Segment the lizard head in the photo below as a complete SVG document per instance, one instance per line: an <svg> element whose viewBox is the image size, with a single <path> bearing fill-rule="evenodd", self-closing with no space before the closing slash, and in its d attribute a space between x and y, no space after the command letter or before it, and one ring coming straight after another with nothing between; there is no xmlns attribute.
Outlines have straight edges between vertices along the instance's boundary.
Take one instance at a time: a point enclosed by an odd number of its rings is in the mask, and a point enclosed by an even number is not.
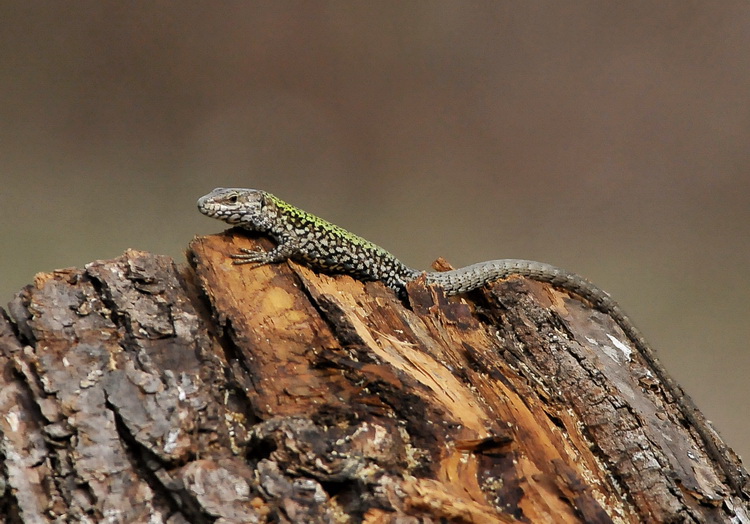
<svg viewBox="0 0 750 524"><path fill-rule="evenodd" d="M260 190L236 188L218 188L198 199L197 205L200 212L210 217L219 219L231 224L237 224L253 229L261 227L263 222L263 208L266 202L266 193Z"/></svg>

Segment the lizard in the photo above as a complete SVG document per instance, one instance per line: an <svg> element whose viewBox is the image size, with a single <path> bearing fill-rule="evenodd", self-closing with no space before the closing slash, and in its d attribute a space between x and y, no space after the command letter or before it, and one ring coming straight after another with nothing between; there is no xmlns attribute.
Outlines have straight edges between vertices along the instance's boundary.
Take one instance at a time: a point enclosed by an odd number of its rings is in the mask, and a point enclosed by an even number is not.
<svg viewBox="0 0 750 524"><path fill-rule="evenodd" d="M520 259L502 259L483 262L444 272L425 272L409 267L385 249L357 235L286 202L266 191L240 188L217 188L197 200L198 209L205 215L248 230L269 235L278 244L270 252L240 248L241 252L230 255L235 264L252 264L259 266L291 259L324 272L346 274L363 281L381 281L401 297L405 296L407 283L425 275L426 283L440 286L447 295L466 293L494 281L517 275L548 284L582 298L596 309L612 318L632 342L675 400L687 421L696 429L713 459L717 460L733 489L740 495L745 481L742 473L730 462L727 447L719 440L693 402L670 377L659 361L653 349L623 310L608 293L583 277L546 263Z"/></svg>

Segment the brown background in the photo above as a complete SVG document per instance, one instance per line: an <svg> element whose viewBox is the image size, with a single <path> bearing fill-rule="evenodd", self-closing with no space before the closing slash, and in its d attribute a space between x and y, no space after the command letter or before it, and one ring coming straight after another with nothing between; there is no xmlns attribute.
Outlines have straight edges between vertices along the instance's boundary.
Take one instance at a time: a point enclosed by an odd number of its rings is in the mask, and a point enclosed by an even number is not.
<svg viewBox="0 0 750 524"><path fill-rule="evenodd" d="M260 187L383 245L415 267L426 267L441 254L457 266L492 258L530 258L560 265L589 277L616 297L653 343L665 363L740 454L750 455L749 382L750 242L750 5L746 1L576 2L139 2L3 2L0 6L0 239L0 297L4 303L37 272L118 256L127 247L169 254L182 262L182 250L193 235L221 231L224 226L199 215L194 200L216 186Z"/></svg>

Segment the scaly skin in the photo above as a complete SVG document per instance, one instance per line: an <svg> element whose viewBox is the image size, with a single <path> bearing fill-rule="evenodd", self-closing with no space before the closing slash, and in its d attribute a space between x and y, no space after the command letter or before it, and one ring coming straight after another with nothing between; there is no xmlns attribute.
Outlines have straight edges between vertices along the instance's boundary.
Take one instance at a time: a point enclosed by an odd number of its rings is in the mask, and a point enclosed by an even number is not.
<svg viewBox="0 0 750 524"><path fill-rule="evenodd" d="M281 261L290 258L314 268L328 272L349 274L361 280L380 281L400 292L404 291L406 282L416 278L422 273L405 265L384 249L360 237L322 219L295 207L264 191L247 189L219 188L198 200L198 208L206 215L250 230L269 234L277 243L277 247L269 252L244 250L241 254L232 255L236 264L252 263L259 265Z"/></svg>
<svg viewBox="0 0 750 524"><path fill-rule="evenodd" d="M356 235L325 220L295 207L268 193L260 190L235 188L218 188L198 200L198 208L204 214L247 229L271 235L277 243L277 247L268 252L241 249L242 253L232 255L235 264L250 263L260 265L292 259L314 268L329 272L348 274L361 280L382 281L403 297L407 283L421 276L423 272L407 266L386 250ZM667 374L647 342L617 303L605 292L581 276L541 262L513 259L501 259L476 264L451 271L425 273L427 283L440 285L448 295L467 292L511 275L519 275L550 284L579 296L613 319L631 340L678 404L684 416L698 432L711 456L720 464L733 488L739 494L744 480L729 461L726 447L718 440L692 401Z"/></svg>
<svg viewBox="0 0 750 524"><path fill-rule="evenodd" d="M289 204L271 194L261 190L232 188L218 188L198 200L198 208L204 214L247 229L268 234L277 242L277 247L269 252L245 250L241 253L232 255L236 264L252 263L258 265L283 261L289 258L323 271L347 274L364 281L381 281L396 291L400 296L404 296L406 283L420 277L423 272L407 266L386 250L338 226ZM467 292L512 275L519 275L550 284L580 296L599 310L611 316L623 330L645 353L652 354L647 342L617 303L605 292L582 277L545 263L515 259L501 259L476 264L451 271L426 273L426 283L439 285L449 295Z"/></svg>

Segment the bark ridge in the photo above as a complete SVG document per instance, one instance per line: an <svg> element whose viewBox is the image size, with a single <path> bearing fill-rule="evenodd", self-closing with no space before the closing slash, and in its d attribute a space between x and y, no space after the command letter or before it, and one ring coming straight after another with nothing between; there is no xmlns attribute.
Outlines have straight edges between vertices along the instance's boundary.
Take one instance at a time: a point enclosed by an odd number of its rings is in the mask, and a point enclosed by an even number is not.
<svg viewBox="0 0 750 524"><path fill-rule="evenodd" d="M466 297L449 299L420 280L409 285L407 304L380 283L363 283L347 277L321 275L292 262L255 268L233 265L227 255L241 248L269 248L268 241L232 231L194 240L188 249L188 266L178 268L170 258L131 250L116 259L38 275L0 315L0 522L558 522L750 522L747 495L735 489L626 337L611 319L550 286L519 278L504 280ZM747 477L736 455L722 446L739 479Z"/></svg>

